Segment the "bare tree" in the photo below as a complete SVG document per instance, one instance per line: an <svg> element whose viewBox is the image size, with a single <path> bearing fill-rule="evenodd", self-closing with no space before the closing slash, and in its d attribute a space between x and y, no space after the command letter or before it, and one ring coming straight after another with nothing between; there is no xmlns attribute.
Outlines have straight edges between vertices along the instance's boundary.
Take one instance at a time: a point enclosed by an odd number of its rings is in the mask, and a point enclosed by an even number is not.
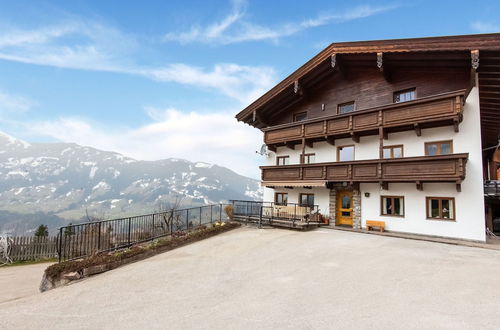
<svg viewBox="0 0 500 330"><path fill-rule="evenodd" d="M173 200L165 201L158 201L156 212L162 214L161 219L162 219L161 226L163 232L167 232L171 233L182 229L182 224L181 215L177 212L180 208L184 199L184 196L177 194Z"/></svg>

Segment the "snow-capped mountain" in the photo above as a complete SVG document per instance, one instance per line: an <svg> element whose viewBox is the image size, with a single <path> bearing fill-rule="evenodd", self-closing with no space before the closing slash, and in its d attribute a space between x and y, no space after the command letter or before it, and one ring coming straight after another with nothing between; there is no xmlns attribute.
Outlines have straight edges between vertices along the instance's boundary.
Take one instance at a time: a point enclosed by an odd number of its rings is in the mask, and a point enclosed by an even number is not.
<svg viewBox="0 0 500 330"><path fill-rule="evenodd" d="M173 158L155 161L139 161L114 152L103 151L70 143L28 143L0 132L0 211L8 212L9 216L4 216L0 212L0 231L12 231L11 225L16 223L15 219L9 221L5 219L17 213L24 214L45 214L59 217L69 221L79 219L87 212L108 218L154 211L160 203L168 203L180 196L185 206L215 203L235 199L259 200L263 196L257 180L242 176L224 167L200 162L194 163L185 160Z"/></svg>

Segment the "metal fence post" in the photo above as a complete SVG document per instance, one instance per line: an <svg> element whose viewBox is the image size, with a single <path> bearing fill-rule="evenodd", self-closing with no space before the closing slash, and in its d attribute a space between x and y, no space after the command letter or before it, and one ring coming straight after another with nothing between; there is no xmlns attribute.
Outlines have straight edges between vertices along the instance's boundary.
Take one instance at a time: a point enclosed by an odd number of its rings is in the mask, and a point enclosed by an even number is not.
<svg viewBox="0 0 500 330"><path fill-rule="evenodd" d="M214 222L213 221L213 204L211 204L210 207L210 223Z"/></svg>
<svg viewBox="0 0 500 330"><path fill-rule="evenodd" d="M129 216L128 221L128 245L132 244L131 243L131 219Z"/></svg>
<svg viewBox="0 0 500 330"><path fill-rule="evenodd" d="M59 263L61 262L62 258L62 237L63 227L61 227L59 228L58 251L58 255Z"/></svg>
<svg viewBox="0 0 500 330"><path fill-rule="evenodd" d="M260 206L259 217L259 228L263 227L262 226L262 221L263 209L263 205Z"/></svg>
<svg viewBox="0 0 500 330"><path fill-rule="evenodd" d="M186 209L186 230L190 229L189 228L189 209Z"/></svg>
<svg viewBox="0 0 500 330"><path fill-rule="evenodd" d="M201 227L202 223L202 207L200 207L200 222L199 224Z"/></svg>
<svg viewBox="0 0 500 330"><path fill-rule="evenodd" d="M102 222L99 222L98 233L98 242L97 247L98 251L100 251L101 245L101 228Z"/></svg>

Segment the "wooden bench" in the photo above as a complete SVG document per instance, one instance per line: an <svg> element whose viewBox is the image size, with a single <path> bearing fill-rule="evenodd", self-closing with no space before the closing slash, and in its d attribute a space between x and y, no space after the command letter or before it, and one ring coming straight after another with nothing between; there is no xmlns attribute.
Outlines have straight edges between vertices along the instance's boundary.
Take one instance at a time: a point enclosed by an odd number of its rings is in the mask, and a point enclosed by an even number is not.
<svg viewBox="0 0 500 330"><path fill-rule="evenodd" d="M380 221L368 220L366 222L366 227L368 231L374 227L378 227L380 231L380 232L384 232L385 228L385 223L384 221Z"/></svg>

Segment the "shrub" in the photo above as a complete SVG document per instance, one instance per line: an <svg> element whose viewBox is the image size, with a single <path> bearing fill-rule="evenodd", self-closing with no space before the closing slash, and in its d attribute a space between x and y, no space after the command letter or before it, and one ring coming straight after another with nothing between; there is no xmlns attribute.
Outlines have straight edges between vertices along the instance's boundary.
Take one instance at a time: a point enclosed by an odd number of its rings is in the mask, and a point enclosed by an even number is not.
<svg viewBox="0 0 500 330"><path fill-rule="evenodd" d="M120 261L151 251L164 252L189 243L197 241L240 226L238 223L227 223L223 226L207 227L203 226L188 232L182 231L178 231L168 237L156 239L148 243L143 243L124 249L117 251L99 253L81 260L71 261L67 261L52 265L47 268L45 272L48 277L55 278L64 273L73 272L82 272L86 268L93 266L108 264Z"/></svg>
<svg viewBox="0 0 500 330"><path fill-rule="evenodd" d="M224 210L226 214L229 218L231 220L235 219L234 218L234 209L232 205L229 205L225 206Z"/></svg>

